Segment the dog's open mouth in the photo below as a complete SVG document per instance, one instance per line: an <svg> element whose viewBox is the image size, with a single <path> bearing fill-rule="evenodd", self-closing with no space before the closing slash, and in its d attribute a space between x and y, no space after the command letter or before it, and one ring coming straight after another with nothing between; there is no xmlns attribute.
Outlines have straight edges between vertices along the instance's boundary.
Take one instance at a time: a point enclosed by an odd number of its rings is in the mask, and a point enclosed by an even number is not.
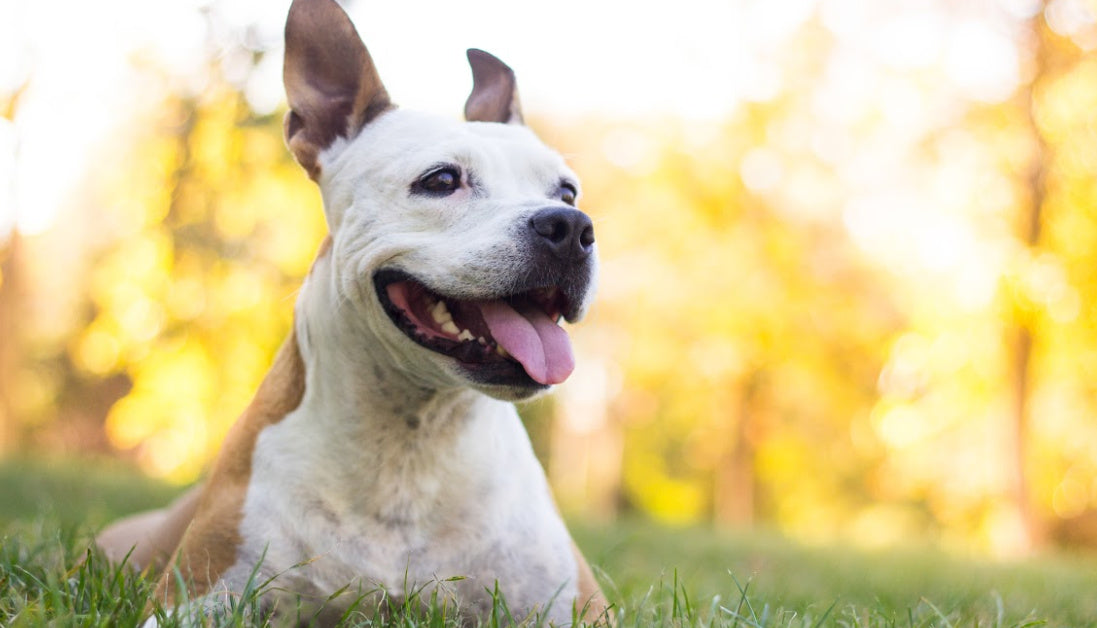
<svg viewBox="0 0 1097 628"><path fill-rule="evenodd" d="M544 386L561 383L570 375L574 367L574 359L568 333L556 323L569 306L563 292L555 287L544 287L492 300L463 300L440 295L405 273L384 269L373 278L379 298L390 318L408 337L426 348L453 358L488 383L540 385Z"/></svg>

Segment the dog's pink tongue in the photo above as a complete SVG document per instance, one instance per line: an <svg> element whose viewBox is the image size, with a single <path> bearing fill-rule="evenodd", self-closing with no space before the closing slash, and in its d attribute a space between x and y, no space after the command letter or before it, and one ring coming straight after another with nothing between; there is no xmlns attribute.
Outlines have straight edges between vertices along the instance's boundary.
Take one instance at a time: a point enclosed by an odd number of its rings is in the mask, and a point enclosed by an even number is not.
<svg viewBox="0 0 1097 628"><path fill-rule="evenodd" d="M574 370L574 359L569 337L566 332L544 312L535 306L521 306L521 312L500 300L481 304L481 313L495 341L521 363L529 376L539 383L548 385L562 383Z"/></svg>

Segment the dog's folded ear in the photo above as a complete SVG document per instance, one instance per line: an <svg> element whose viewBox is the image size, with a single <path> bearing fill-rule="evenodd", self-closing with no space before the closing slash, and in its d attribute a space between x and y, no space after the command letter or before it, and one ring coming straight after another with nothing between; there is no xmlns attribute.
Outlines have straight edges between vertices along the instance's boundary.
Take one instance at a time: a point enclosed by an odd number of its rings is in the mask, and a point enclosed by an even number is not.
<svg viewBox="0 0 1097 628"><path fill-rule="evenodd" d="M465 116L467 121L497 122L502 123L519 124L523 122L514 71L499 59L483 50L469 49L467 55L472 70L474 85L465 105Z"/></svg>
<svg viewBox="0 0 1097 628"><path fill-rule="evenodd" d="M339 137L352 138L374 117L393 106L366 48L346 13L334 0L294 0L290 8L285 31L284 81L290 109L285 118L284 127L286 142L297 160L315 181L320 173L318 155Z"/></svg>

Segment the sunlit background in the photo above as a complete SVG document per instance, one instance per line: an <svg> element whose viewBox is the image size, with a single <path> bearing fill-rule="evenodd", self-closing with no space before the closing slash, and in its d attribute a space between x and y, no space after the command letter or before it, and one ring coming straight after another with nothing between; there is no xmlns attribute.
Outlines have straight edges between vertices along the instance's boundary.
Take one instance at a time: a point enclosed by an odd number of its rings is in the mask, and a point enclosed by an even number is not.
<svg viewBox="0 0 1097 628"><path fill-rule="evenodd" d="M471 84L464 49L489 49L516 68L528 120L581 173L603 260L599 299L589 319L573 330L579 370L552 398L525 407L528 425L563 508L579 516L605 520L636 513L670 523L771 526L804 541L887 545L913 539L1009 556L1047 545L1097 544L1097 1L1029 1L683 0L668 4L565 0L527 5L497 0L464 3L355 1L347 7L400 105L457 116ZM296 289L325 231L317 192L282 146L281 32L287 0L122 0L46 2L0 0L0 454L107 454L132 460L149 474L185 483L201 475L227 428L249 400L290 324Z"/></svg>

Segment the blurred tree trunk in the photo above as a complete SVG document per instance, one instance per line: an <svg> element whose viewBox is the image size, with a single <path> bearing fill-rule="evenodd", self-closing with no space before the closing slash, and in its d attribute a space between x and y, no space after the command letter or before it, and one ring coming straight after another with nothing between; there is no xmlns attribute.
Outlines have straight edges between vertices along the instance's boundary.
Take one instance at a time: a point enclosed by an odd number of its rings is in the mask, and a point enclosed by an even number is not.
<svg viewBox="0 0 1097 628"><path fill-rule="evenodd" d="M1010 497L1021 527L1020 550L1026 552L1037 546L1040 541L1039 525L1032 510L1026 469L1028 457L1029 411L1032 337L1032 332L1028 325L1022 322L1009 331L1011 337L1010 346L1012 366L1012 389L1010 411L1010 450L1008 459L1011 466L1008 473L1010 484Z"/></svg>
<svg viewBox="0 0 1097 628"><path fill-rule="evenodd" d="M18 231L13 229L6 244L0 250L0 455L13 450L18 432L16 423L14 398L15 392L15 382L20 352L21 339L19 327L19 310L21 301L20 260L21 241Z"/></svg>
<svg viewBox="0 0 1097 628"><path fill-rule="evenodd" d="M1042 539L1041 526L1032 507L1027 469L1029 456L1030 416L1030 405L1032 386L1032 357L1034 341L1033 319L1025 316L1016 316L1007 334L1011 365L1010 426L1009 478L1011 497L1021 529L1022 550L1029 550L1040 544ZM1032 43L1033 75L1020 94L1025 123L1035 146L1027 177L1028 196L1020 205L1017 219L1019 240L1033 257L1040 244L1042 213L1047 194L1048 146L1039 128L1034 108L1037 87L1048 72L1047 27L1042 9L1031 20L1029 30Z"/></svg>
<svg viewBox="0 0 1097 628"><path fill-rule="evenodd" d="M21 343L19 310L22 303L21 268L21 236L13 224L5 239L5 234L0 233L0 456L12 450L19 432L15 417L14 384L21 354ZM22 98L30 84L28 79L9 93L0 95L0 117L10 121L14 120Z"/></svg>
<svg viewBox="0 0 1097 628"><path fill-rule="evenodd" d="M755 517L755 496L756 490L755 461L756 453L752 435L754 415L759 411L759 392L763 375L757 371L749 375L742 389L736 412L733 442L718 463L713 507L715 523L722 526L735 527L745 527L753 524Z"/></svg>

